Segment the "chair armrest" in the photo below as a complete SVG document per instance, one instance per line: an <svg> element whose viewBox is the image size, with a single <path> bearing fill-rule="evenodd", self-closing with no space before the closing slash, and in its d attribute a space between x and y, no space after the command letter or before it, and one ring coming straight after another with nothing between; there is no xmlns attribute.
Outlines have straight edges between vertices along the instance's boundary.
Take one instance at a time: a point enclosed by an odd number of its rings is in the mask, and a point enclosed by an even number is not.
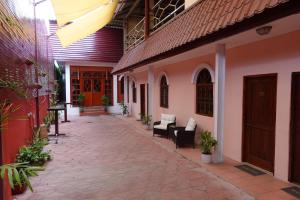
<svg viewBox="0 0 300 200"><path fill-rule="evenodd" d="M153 123L153 125L157 125L161 124L161 121L157 121Z"/></svg>
<svg viewBox="0 0 300 200"><path fill-rule="evenodd" d="M172 126L176 126L176 122L172 123L167 124L167 129L170 130L168 129Z"/></svg>

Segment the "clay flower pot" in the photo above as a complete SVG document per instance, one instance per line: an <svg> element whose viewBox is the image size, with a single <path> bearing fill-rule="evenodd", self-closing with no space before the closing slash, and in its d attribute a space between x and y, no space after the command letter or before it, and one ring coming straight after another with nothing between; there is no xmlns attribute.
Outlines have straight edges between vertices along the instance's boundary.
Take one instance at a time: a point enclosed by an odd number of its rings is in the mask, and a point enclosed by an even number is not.
<svg viewBox="0 0 300 200"><path fill-rule="evenodd" d="M15 185L14 188L13 190L12 188L12 193L13 195L17 195L21 194L25 192L27 188L26 184L23 183L21 187L19 185Z"/></svg>

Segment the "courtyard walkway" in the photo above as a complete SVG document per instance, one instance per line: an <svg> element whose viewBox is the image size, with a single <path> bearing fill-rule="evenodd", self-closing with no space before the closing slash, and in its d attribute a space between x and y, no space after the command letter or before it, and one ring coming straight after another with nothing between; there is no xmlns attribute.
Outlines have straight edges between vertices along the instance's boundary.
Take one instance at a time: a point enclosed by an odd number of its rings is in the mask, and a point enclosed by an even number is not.
<svg viewBox="0 0 300 200"><path fill-rule="evenodd" d="M254 199L251 196L232 185L226 182L209 172L198 164L187 159L175 152L169 150L148 137L141 133L139 129L125 121L113 116L100 116L96 117L83 117L73 118L71 123L63 124L60 125L60 132L68 135L59 139L59 144L51 144L47 147L52 150L54 157L53 161L48 163L44 172L40 173L40 176L32 179L33 186L35 190L33 194L29 190L23 195L14 197L19 200L116 200L186 200L199 199L204 200L208 199L215 200L243 200Z"/></svg>

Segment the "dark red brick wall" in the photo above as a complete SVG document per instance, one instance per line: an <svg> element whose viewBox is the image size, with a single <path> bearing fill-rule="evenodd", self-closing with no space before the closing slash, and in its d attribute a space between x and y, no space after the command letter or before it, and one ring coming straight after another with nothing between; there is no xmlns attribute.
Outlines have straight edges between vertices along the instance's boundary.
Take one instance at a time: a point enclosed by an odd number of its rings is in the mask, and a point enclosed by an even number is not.
<svg viewBox="0 0 300 200"><path fill-rule="evenodd" d="M40 120L41 122L47 112L48 103L47 96L47 90L53 88L53 69L51 52L48 48L47 39L47 32L45 24L42 20L37 19L37 42L35 39L35 28L34 7L31 0L5 0L0 2L0 79L16 81L24 86L27 92L28 98L20 98L11 96L4 90L0 88L0 100L8 99L16 105L20 105L21 109L17 112L13 114L2 132L2 143L3 159L4 163L14 162L16 154L21 146L26 144L31 141L32 135L32 129L34 125L36 110L35 97L36 95L35 90L29 87L35 80L35 69L33 65L27 65L28 61L35 62L39 72L48 73L45 77L39 76L39 82L42 86L39 96ZM5 187L5 200L11 200L11 195L10 190L6 182ZM37 61L35 58L35 49L37 43Z"/></svg>

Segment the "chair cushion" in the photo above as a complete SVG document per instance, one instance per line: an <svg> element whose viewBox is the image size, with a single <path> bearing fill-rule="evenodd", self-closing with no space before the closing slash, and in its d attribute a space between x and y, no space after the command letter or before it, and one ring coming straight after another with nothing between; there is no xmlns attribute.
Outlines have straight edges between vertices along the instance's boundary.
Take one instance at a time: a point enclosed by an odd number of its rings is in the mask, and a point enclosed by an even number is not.
<svg viewBox="0 0 300 200"><path fill-rule="evenodd" d="M194 131L195 127L196 127L196 121L192 118L190 118L185 129L187 131Z"/></svg>
<svg viewBox="0 0 300 200"><path fill-rule="evenodd" d="M176 122L175 121L175 115L163 114L161 114L161 124L167 125L168 124Z"/></svg>
<svg viewBox="0 0 300 200"><path fill-rule="evenodd" d="M156 129L167 130L167 124L161 124L157 125L154 125L155 130Z"/></svg>

